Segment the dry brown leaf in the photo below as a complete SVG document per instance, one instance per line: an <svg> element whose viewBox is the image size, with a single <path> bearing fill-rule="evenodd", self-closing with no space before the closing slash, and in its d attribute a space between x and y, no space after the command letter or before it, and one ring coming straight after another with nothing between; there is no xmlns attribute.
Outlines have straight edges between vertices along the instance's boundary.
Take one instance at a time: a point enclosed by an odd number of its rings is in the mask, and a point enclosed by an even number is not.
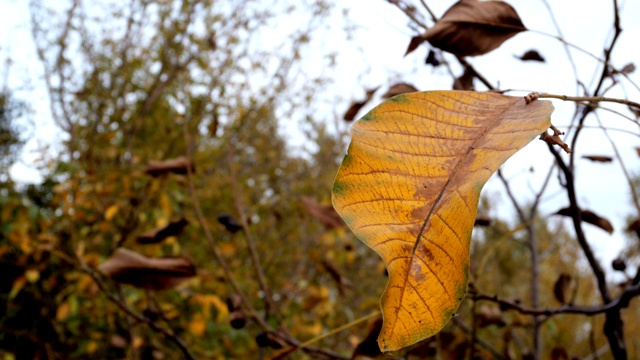
<svg viewBox="0 0 640 360"><path fill-rule="evenodd" d="M522 56L521 56L517 58L523 61L530 61L545 62L545 59L540 55L538 51L532 49L525 52Z"/></svg>
<svg viewBox="0 0 640 360"><path fill-rule="evenodd" d="M150 258L128 249L118 248L108 260L98 267L98 270L118 283L129 284L139 288L158 291L171 289L186 280L196 275L196 268L190 261L185 258L176 257L170 258Z"/></svg>
<svg viewBox="0 0 640 360"><path fill-rule="evenodd" d="M360 110L365 105L370 101L377 88L366 90L366 94L365 99L361 101L353 102L343 116L344 121L353 121Z"/></svg>
<svg viewBox="0 0 640 360"><path fill-rule="evenodd" d="M628 106L629 110L633 113L636 118L636 119L640 119L640 108L637 108L632 106ZM638 152L640 156L640 150ZM638 150L639 148L635 148Z"/></svg>
<svg viewBox="0 0 640 360"><path fill-rule="evenodd" d="M419 90L412 85L405 83L397 83L390 87L389 90L381 97L387 99L401 94L414 92L419 91Z"/></svg>
<svg viewBox="0 0 640 360"><path fill-rule="evenodd" d="M426 41L422 36L418 35L412 37L409 44L407 49L404 55L405 56L412 52L417 48L424 42Z"/></svg>
<svg viewBox="0 0 640 360"><path fill-rule="evenodd" d="M613 233L614 229L611 223L608 219L604 218L589 210L581 210L580 213L582 221L592 224L611 234ZM556 214L561 215L572 217L572 213L570 208L564 208L559 210Z"/></svg>
<svg viewBox="0 0 640 360"><path fill-rule="evenodd" d="M324 205L319 203L313 199L309 197L303 196L301 199L303 206L308 213L312 216L318 220L328 229L344 226L344 222L331 205Z"/></svg>
<svg viewBox="0 0 640 360"><path fill-rule="evenodd" d="M436 47L459 56L473 56L485 54L497 48L505 41L520 32L527 30L515 10L508 4L502 1L461 0L448 9L438 22L421 36Z"/></svg>
<svg viewBox="0 0 640 360"><path fill-rule="evenodd" d="M181 219L171 222L165 226L153 229L144 233L140 235L136 238L137 243L142 244L153 244L158 243L171 236L176 236L182 233L182 232L189 222L186 219L182 218Z"/></svg>
<svg viewBox="0 0 640 360"><path fill-rule="evenodd" d="M626 270L627 266L625 260L619 257L612 261L612 267L614 270L623 272Z"/></svg>
<svg viewBox="0 0 640 360"><path fill-rule="evenodd" d="M551 130L553 131L553 135L551 135L546 131L541 134L539 138L541 140L553 145L557 145L561 147L567 154L572 152L568 145L561 140L560 135L564 135L564 132L559 131L555 126L551 125Z"/></svg>
<svg viewBox="0 0 640 360"><path fill-rule="evenodd" d="M161 161L150 161L143 171L147 174L155 177L169 173L182 174L182 175L187 174L189 167L192 173L196 171L192 162L184 156L178 157L178 158Z"/></svg>
<svg viewBox="0 0 640 360"><path fill-rule="evenodd" d="M552 349L550 356L550 360L569 360L570 358L567 352L564 348L560 347L556 347Z"/></svg>
<svg viewBox="0 0 640 360"><path fill-rule="evenodd" d="M480 215L476 217L474 224L474 226L482 227L486 227L491 225L491 220L488 216L484 216Z"/></svg>
<svg viewBox="0 0 640 360"><path fill-rule="evenodd" d="M571 286L572 280L571 275L565 273L561 273L556 281L554 285L553 292L556 300L562 304L566 304L569 300L569 294Z"/></svg>
<svg viewBox="0 0 640 360"><path fill-rule="evenodd" d="M605 162L605 163L614 161L613 160L613 158L609 156L597 155L584 155L583 158L590 160L594 162Z"/></svg>

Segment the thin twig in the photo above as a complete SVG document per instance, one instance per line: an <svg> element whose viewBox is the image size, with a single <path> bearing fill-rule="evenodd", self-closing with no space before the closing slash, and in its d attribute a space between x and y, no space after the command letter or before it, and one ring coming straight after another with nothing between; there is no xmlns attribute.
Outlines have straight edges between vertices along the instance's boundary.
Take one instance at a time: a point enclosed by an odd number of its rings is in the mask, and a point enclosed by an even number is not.
<svg viewBox="0 0 640 360"><path fill-rule="evenodd" d="M257 275L259 285L263 293L265 302L265 320L268 321L270 310L273 310L275 316L282 327L285 324L279 318L277 310L271 294L271 291L267 283L265 275L261 265L258 253L256 248L256 244L249 227L242 200L243 196L242 190L238 184L239 179L233 161L233 154L234 150L232 142L227 143L227 163L230 173L230 180L237 214L246 240L250 255L251 262Z"/></svg>
<svg viewBox="0 0 640 360"><path fill-rule="evenodd" d="M494 359L505 359L505 357L489 343L481 338L476 337L476 342L481 346L491 353L494 357ZM470 337L473 331L461 320L455 317L452 320L453 324L457 326L462 330Z"/></svg>
<svg viewBox="0 0 640 360"><path fill-rule="evenodd" d="M559 99L564 101L585 102L610 102L623 104L634 107L640 110L640 103L632 101L626 99L612 98L600 96L576 96L558 95L552 94L544 93L539 95L539 98L550 98Z"/></svg>

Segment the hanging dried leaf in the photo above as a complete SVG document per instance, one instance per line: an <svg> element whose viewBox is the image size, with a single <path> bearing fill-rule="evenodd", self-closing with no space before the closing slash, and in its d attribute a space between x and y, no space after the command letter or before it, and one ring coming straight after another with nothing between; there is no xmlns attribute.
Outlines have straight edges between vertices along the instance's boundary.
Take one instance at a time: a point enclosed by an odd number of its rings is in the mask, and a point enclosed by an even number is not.
<svg viewBox="0 0 640 360"><path fill-rule="evenodd" d="M345 113L343 117L344 121L350 121L354 120L357 114L361 109L365 105L370 101L377 88L373 88L375 89L370 89L366 91L365 99L361 101L353 102L349 108Z"/></svg>
<svg viewBox="0 0 640 360"><path fill-rule="evenodd" d="M465 68L464 74L454 80L453 86L452 86L454 90L474 90L474 87L473 82L474 76L473 72L469 69Z"/></svg>
<svg viewBox="0 0 640 360"><path fill-rule="evenodd" d="M245 327L247 322L247 317L245 313L241 310L237 310L232 312L229 314L229 320L231 327L237 330L241 329Z"/></svg>
<svg viewBox="0 0 640 360"><path fill-rule="evenodd" d="M485 54L497 48L505 41L520 32L527 30L515 10L508 4L502 1L461 0L448 9L438 22L421 36L436 47L459 56L473 56Z"/></svg>
<svg viewBox="0 0 640 360"><path fill-rule="evenodd" d="M417 36L413 36L410 41L409 45L404 55L405 56L412 52L417 48L424 42L426 41L422 36L418 35Z"/></svg>
<svg viewBox="0 0 640 360"><path fill-rule="evenodd" d="M158 243L171 236L176 236L182 233L184 229L189 223L186 219L182 218L181 219L171 222L165 226L153 229L140 235L136 238L137 243L142 244L153 244Z"/></svg>
<svg viewBox="0 0 640 360"><path fill-rule="evenodd" d="M150 258L128 249L118 248L111 257L98 268L101 272L117 282L132 285L139 288L158 291L170 289L178 285L184 281L196 275L196 268L190 261L184 258Z"/></svg>
<svg viewBox="0 0 640 360"><path fill-rule="evenodd" d="M550 356L550 360L569 360L570 358L567 352L564 348L560 347L556 347L552 349Z"/></svg>
<svg viewBox="0 0 640 360"><path fill-rule="evenodd" d="M592 224L611 234L613 233L614 229L610 221L604 218L589 210L581 210L580 213L582 221ZM570 208L564 208L559 210L556 214L570 217L573 215Z"/></svg>
<svg viewBox="0 0 640 360"><path fill-rule="evenodd" d="M155 177L169 173L181 174L182 175L187 174L189 167L192 173L196 171L192 162L184 156L178 157L178 158L161 161L150 161L143 171L147 174Z"/></svg>
<svg viewBox="0 0 640 360"><path fill-rule="evenodd" d="M227 231L231 233L235 233L242 229L242 227L231 215L227 214L220 214L217 219L219 223L223 225Z"/></svg>
<svg viewBox="0 0 640 360"><path fill-rule="evenodd" d="M434 67L441 65L441 61L438 58L435 51L431 50L430 49L426 59L425 60L425 64L431 65Z"/></svg>
<svg viewBox="0 0 640 360"><path fill-rule="evenodd" d="M566 304L570 298L570 291L572 280L571 275L565 273L561 273L555 283L553 288L553 292L556 300L562 304Z"/></svg>
<svg viewBox="0 0 640 360"><path fill-rule="evenodd" d="M482 216L480 215L476 217L474 224L474 226L482 227L486 227L491 225L491 219L487 216Z"/></svg>
<svg viewBox="0 0 640 360"><path fill-rule="evenodd" d="M594 162L602 162L606 163L614 161L613 160L613 158L609 156L595 155L584 155L583 158L590 160Z"/></svg>
<svg viewBox="0 0 640 360"><path fill-rule="evenodd" d="M640 119L640 108L638 108L634 107L630 105L628 107L631 112L633 113L636 118L636 119ZM640 148L636 148L637 151L638 149L638 153L640 156Z"/></svg>
<svg viewBox="0 0 640 360"><path fill-rule="evenodd" d="M415 87L409 84L405 83L397 83L390 87L388 91L383 95L382 94L382 98L387 99L393 97L397 95L419 91Z"/></svg>
<svg viewBox="0 0 640 360"><path fill-rule="evenodd" d="M331 229L339 227L344 226L344 222L343 221L335 210L332 205L324 205L319 203L313 199L309 197L303 196L301 199L304 209L311 215L316 219L320 221L327 229Z"/></svg>
<svg viewBox="0 0 640 360"><path fill-rule="evenodd" d="M636 70L636 68L635 64L631 63L627 63L622 69L616 72L618 73L626 75L628 75L632 73Z"/></svg>
<svg viewBox="0 0 640 360"><path fill-rule="evenodd" d="M525 61L532 61L545 62L545 59L540 55L538 51L532 49L525 52L522 56L518 57L520 60Z"/></svg>
<svg viewBox="0 0 640 360"><path fill-rule="evenodd" d="M624 272L626 269L627 268L626 263L624 259L618 257L612 261L612 267L614 270Z"/></svg>
<svg viewBox="0 0 640 360"><path fill-rule="evenodd" d="M571 153L571 150L567 144L562 141L559 135L564 135L564 133L557 129L555 126L551 125L551 129L554 133L551 135L546 131L541 134L539 138L541 140L553 145L557 145L561 147L566 153Z"/></svg>
<svg viewBox="0 0 640 360"><path fill-rule="evenodd" d="M369 329L369 331L366 336L355 348L351 358L355 359L360 356L365 357L373 358L382 354L378 345L377 339L379 335L382 328L382 317L376 319Z"/></svg>

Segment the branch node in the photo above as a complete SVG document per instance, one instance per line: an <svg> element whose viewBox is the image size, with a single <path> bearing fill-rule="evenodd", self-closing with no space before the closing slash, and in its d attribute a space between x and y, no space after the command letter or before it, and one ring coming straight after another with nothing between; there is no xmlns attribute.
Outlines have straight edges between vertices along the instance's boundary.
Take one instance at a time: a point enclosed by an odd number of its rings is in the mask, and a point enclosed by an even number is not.
<svg viewBox="0 0 640 360"><path fill-rule="evenodd" d="M533 92L531 93L530 93L524 97L525 102L527 105L536 100L539 99L540 95L538 92Z"/></svg>

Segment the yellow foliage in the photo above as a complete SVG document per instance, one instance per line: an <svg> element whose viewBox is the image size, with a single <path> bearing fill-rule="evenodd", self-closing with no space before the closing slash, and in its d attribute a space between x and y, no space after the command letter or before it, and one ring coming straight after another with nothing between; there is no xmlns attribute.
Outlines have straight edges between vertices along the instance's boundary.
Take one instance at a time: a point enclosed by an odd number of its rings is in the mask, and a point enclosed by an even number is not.
<svg viewBox="0 0 640 360"><path fill-rule="evenodd" d="M104 213L104 216L107 221L111 221L115 216L118 212L119 208L119 205L117 204L113 204L106 209Z"/></svg>
<svg viewBox="0 0 640 360"><path fill-rule="evenodd" d="M352 142L336 177L333 190L333 206L357 236L381 256L389 272L389 282L381 300L384 321L378 342L382 351L398 350L438 333L455 313L466 291L469 268L469 243L476 214L480 191L484 184L503 162L550 126L551 102L535 101L527 105L524 99L492 93L453 91L435 91L401 95L394 97L378 106L354 124L351 130Z"/></svg>

